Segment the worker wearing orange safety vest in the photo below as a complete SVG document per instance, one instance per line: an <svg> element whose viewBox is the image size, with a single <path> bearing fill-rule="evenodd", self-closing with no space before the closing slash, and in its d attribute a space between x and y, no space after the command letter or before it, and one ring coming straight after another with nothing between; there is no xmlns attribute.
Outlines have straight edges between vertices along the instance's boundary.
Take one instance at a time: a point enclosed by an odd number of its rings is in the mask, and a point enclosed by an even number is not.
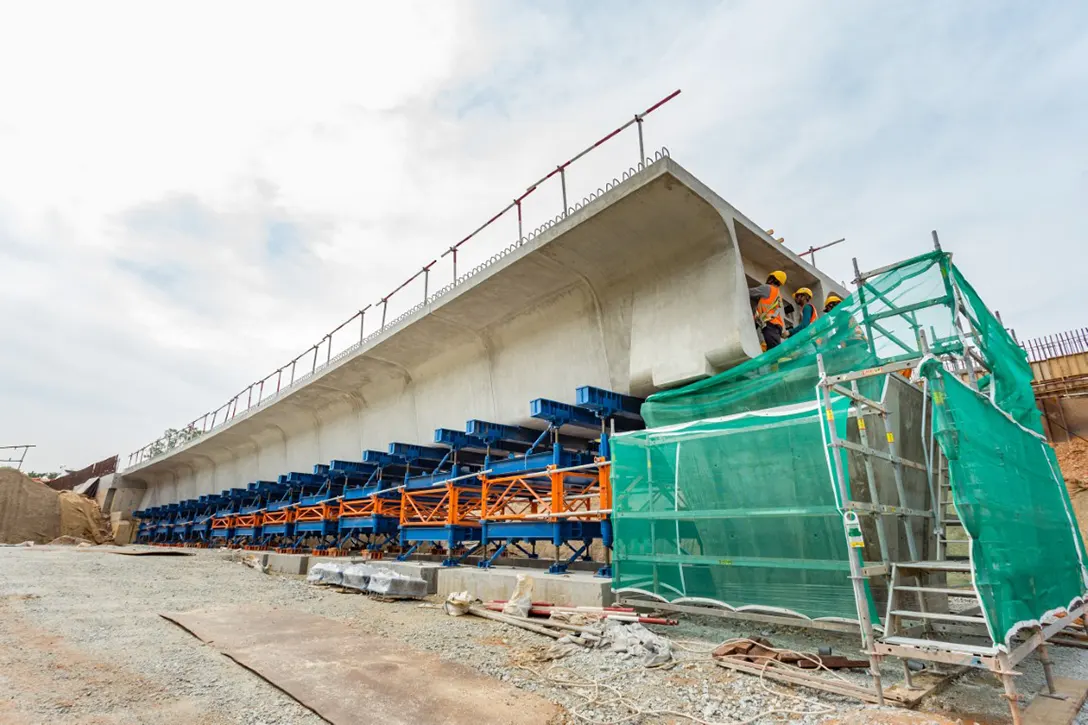
<svg viewBox="0 0 1088 725"><path fill-rule="evenodd" d="M767 351L781 344L784 329L783 306L782 294L780 288L786 281L786 275L783 271L776 270L769 275L765 284L749 289L750 298L757 300L754 315L755 324L760 329Z"/></svg>
<svg viewBox="0 0 1088 725"><path fill-rule="evenodd" d="M794 294L794 299L801 308L799 323L791 330L791 335L796 334L815 322L818 316L815 307L812 303L812 291L806 287L801 287Z"/></svg>

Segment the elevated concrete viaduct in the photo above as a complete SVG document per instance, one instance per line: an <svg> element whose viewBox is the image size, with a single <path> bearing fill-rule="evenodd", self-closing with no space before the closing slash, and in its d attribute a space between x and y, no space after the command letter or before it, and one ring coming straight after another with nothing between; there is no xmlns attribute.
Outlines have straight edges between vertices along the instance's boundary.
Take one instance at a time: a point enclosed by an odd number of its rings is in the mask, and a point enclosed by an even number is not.
<svg viewBox="0 0 1088 725"><path fill-rule="evenodd" d="M789 276L787 290L810 286L818 299L842 288L778 242L667 156L655 162L395 325L305 380L195 440L122 471L128 486L144 484L143 508L217 492L338 458L356 460L364 448L384 448L391 440L431 443L436 426L462 428L466 419L477 418L540 427L529 416L529 401L537 396L572 401L576 386L593 385L641 396L707 376L761 353L746 288L763 281L771 269L784 269Z"/></svg>

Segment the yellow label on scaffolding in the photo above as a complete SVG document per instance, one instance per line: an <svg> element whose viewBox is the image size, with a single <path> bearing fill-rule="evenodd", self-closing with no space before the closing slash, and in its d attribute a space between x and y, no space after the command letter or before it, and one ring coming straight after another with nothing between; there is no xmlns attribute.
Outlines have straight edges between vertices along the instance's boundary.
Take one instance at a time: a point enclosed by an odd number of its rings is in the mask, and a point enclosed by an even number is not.
<svg viewBox="0 0 1088 725"><path fill-rule="evenodd" d="M942 405L944 403L945 395L942 391L933 391L933 402L938 405Z"/></svg>
<svg viewBox="0 0 1088 725"><path fill-rule="evenodd" d="M718 563L719 565L730 566L733 564L732 560L728 559L721 559Z"/></svg>
<svg viewBox="0 0 1088 725"><path fill-rule="evenodd" d="M862 418L858 418L858 426L859 430L863 431L866 429L866 425L864 419Z"/></svg>
<svg viewBox="0 0 1088 725"><path fill-rule="evenodd" d="M894 443L894 436L892 432L887 432L886 437L888 443Z"/></svg>
<svg viewBox="0 0 1088 725"><path fill-rule="evenodd" d="M828 421L833 421L834 419L834 414L833 410L829 409L826 412L826 416Z"/></svg>

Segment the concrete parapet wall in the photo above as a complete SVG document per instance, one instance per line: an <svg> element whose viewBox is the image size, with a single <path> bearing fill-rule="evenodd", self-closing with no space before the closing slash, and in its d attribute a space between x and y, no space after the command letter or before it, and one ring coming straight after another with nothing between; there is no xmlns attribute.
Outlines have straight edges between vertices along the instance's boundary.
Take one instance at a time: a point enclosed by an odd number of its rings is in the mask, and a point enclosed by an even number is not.
<svg viewBox="0 0 1088 725"><path fill-rule="evenodd" d="M339 458L356 460L364 448L384 449L391 440L430 443L436 426L461 428L470 417L540 427L529 415L529 400L542 396L572 402L576 386L591 385L642 395L707 376L760 353L747 295L747 285L762 282L771 269L784 269L789 276L787 291L806 285L818 295L842 289L776 241L667 157L646 168L462 284L298 387L192 442L123 471L123 479L146 486L142 508L218 492Z"/></svg>

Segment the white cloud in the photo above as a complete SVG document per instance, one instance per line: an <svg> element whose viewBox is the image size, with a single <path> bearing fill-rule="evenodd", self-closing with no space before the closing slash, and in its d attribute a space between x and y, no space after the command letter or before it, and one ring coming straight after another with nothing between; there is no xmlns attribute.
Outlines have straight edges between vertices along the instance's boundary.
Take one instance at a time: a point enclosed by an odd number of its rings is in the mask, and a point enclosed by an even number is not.
<svg viewBox="0 0 1088 725"><path fill-rule="evenodd" d="M214 406L320 339L330 328L441 253L556 164L677 86L685 92L645 123L648 148L668 145L677 159L762 225L774 226L796 250L846 235L851 241L819 255L820 264L845 280L853 254L871 267L927 248L929 228L936 227L980 290L1024 336L1084 324L1055 270L1085 265L1084 245L1074 225L1088 191L1085 99L1088 59L1085 10L1073 4L918 3L902 7L843 1L834 3L351 3L8 3L0 30L0 272L6 355L0 356L0 442L37 442L34 467L82 463L136 446ZM637 145L630 130L575 166L568 177L572 202L635 163ZM517 226L509 216L463 249L462 270L514 239ZM525 202L526 229L559 212L559 190L554 184L535 191ZM439 266L431 284L448 282L449 267Z"/></svg>

